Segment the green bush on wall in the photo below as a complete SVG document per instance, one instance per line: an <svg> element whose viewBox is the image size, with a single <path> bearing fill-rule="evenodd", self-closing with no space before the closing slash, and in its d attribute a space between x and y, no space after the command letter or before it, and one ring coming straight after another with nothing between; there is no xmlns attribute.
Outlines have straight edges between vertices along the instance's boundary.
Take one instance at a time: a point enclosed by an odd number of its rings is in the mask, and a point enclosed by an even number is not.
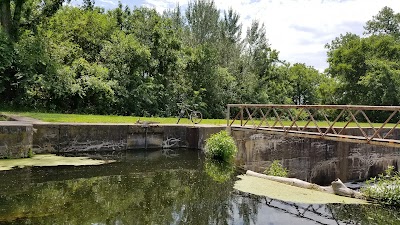
<svg viewBox="0 0 400 225"><path fill-rule="evenodd" d="M361 191L367 198L375 201L381 204L395 206L400 207L400 173L394 171L394 166L389 166L385 172L385 174L381 174L377 177L372 178L366 182L367 186L363 187Z"/></svg>
<svg viewBox="0 0 400 225"><path fill-rule="evenodd" d="M233 159L238 150L234 140L228 133L227 131L221 131L218 133L214 134L209 138L206 140L205 151L207 157L210 158L217 160L225 161L229 161Z"/></svg>
<svg viewBox="0 0 400 225"><path fill-rule="evenodd" d="M270 166L264 171L264 174L272 176L287 177L288 177L288 170L285 168L283 166L280 162L279 160L274 160Z"/></svg>

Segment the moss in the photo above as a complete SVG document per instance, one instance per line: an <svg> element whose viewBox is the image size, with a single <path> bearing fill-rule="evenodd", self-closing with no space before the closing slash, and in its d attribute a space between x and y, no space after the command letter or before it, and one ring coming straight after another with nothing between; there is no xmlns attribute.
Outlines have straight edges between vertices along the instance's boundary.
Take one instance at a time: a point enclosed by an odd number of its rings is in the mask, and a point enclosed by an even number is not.
<svg viewBox="0 0 400 225"><path fill-rule="evenodd" d="M0 160L0 171L5 170L10 170L14 168L21 168L31 166L52 166L69 165L73 166L94 165L99 165L108 163L115 162L114 160L110 160L106 161L102 160L94 160L87 157L68 157L58 156L51 154L42 154L38 155L34 155L32 158L16 159L4 159Z"/></svg>

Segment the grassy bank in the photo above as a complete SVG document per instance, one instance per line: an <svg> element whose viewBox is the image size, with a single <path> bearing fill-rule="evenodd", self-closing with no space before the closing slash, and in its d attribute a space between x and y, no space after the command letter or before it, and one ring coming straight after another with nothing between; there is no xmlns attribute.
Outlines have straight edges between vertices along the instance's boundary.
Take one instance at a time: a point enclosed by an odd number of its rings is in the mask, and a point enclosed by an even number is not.
<svg viewBox="0 0 400 225"><path fill-rule="evenodd" d="M156 122L162 124L176 124L178 118L176 117L163 118L157 117L142 117L128 116L106 115L92 115L70 114L49 113L29 112L2 112L5 114L11 114L38 119L45 122L74 123L135 123L138 121L147 121ZM226 125L227 122L226 119L203 119L200 124L219 125ZM183 118L180 120L180 124L193 124L188 118ZM318 126L323 127L329 127L328 122L318 121ZM254 123L250 120L246 125L257 125L262 121L257 119ZM348 122L336 122L334 127L342 127ZM305 126L307 122L305 121L298 121L296 124L299 126ZM292 121L282 121L284 126L288 126L292 125ZM370 127L369 123L360 123L360 126L365 127ZM357 123L350 123L347 127L357 127ZM374 127L377 128L381 126L381 123L373 123ZM269 125L272 125L276 122L273 120L268 120ZM387 124L385 127L389 128L394 126L394 124ZM308 126L311 127L315 126L314 123L309 123ZM240 121L235 121L235 124L240 124ZM275 125L279 126L280 122ZM265 125L265 121L263 124Z"/></svg>
<svg viewBox="0 0 400 225"><path fill-rule="evenodd" d="M155 122L163 124L176 124L178 118L176 117L165 118L155 117L140 117L128 116L106 115L92 115L70 114L47 113L29 112L2 112L6 114L11 114L20 116L29 117L41 120L45 122L55 122L78 123L135 123L139 121L148 121ZM226 119L203 119L200 124L221 125L226 125ZM187 118L182 118L178 124L192 124L192 122Z"/></svg>

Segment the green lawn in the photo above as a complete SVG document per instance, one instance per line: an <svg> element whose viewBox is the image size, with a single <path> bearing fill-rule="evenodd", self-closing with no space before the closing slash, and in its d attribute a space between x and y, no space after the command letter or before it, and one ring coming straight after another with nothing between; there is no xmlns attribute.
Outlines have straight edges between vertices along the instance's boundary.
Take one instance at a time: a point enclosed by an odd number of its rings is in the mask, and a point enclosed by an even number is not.
<svg viewBox="0 0 400 225"><path fill-rule="evenodd" d="M139 120L142 121L146 121L157 122L163 124L176 124L178 118L176 117L167 118L153 117L139 117L127 116L105 115L91 115L69 114L48 113L26 112L4 112L4 114L12 114L22 116L29 117L41 120L47 122L56 122L79 123L135 123ZM221 125L226 125L226 119L203 119L200 124ZM178 124L192 124L192 122L187 118L182 118Z"/></svg>
<svg viewBox="0 0 400 225"><path fill-rule="evenodd" d="M156 117L141 117L127 116L105 115L91 115L69 114L46 113L28 112L3 112L6 114L12 114L22 116L30 117L41 120L47 122L55 122L78 123L135 123L139 120L142 121L146 121L157 122L161 124L176 124L177 120L177 117L164 118ZM200 124L219 125L226 125L226 119L203 119ZM193 124L190 120L186 118L182 118L180 121L180 124ZM319 121L317 126L324 127L329 127L328 123L323 121ZM334 127L343 127L347 122L337 122ZM307 122L305 121L300 121L296 123L299 126L305 126ZM290 121L283 121L284 126L289 126L293 123ZM369 123L359 123L363 127L370 127ZM347 127L357 127L356 123L350 123ZM374 128L378 128L382 125L379 123L374 123ZM257 120L253 122L257 125L262 121ZM387 124L386 127L393 127L395 124ZM273 125L275 121L268 121L269 125ZM240 124L240 120L236 120L234 124ZM253 125L252 121L248 121L247 125ZM311 127L314 126L314 123L311 123L307 126ZM276 126L280 125L278 122Z"/></svg>

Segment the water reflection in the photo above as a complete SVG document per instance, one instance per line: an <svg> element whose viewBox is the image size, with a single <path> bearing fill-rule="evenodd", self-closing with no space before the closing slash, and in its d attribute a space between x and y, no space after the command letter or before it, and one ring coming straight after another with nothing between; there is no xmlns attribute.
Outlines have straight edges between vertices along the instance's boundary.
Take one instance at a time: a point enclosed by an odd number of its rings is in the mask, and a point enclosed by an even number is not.
<svg viewBox="0 0 400 225"><path fill-rule="evenodd" d="M233 189L235 177L230 167L206 163L200 152L187 150L170 152L172 156L164 151L145 151L127 152L118 155L119 163L98 166L43 168L28 168L0 173L0 224L286 224L290 223L305 224L316 224L373 223L392 224L399 219L399 213L395 210L388 210L373 206L317 205L309 205L295 204L242 193ZM113 158L112 153L105 155L96 155L96 157ZM381 212L379 218L373 216L377 212Z"/></svg>
<svg viewBox="0 0 400 225"><path fill-rule="evenodd" d="M205 172L215 181L220 182L222 183L232 179L232 175L233 175L235 171L235 167L233 163L226 162L224 161L220 161L212 159L206 159L205 164Z"/></svg>

